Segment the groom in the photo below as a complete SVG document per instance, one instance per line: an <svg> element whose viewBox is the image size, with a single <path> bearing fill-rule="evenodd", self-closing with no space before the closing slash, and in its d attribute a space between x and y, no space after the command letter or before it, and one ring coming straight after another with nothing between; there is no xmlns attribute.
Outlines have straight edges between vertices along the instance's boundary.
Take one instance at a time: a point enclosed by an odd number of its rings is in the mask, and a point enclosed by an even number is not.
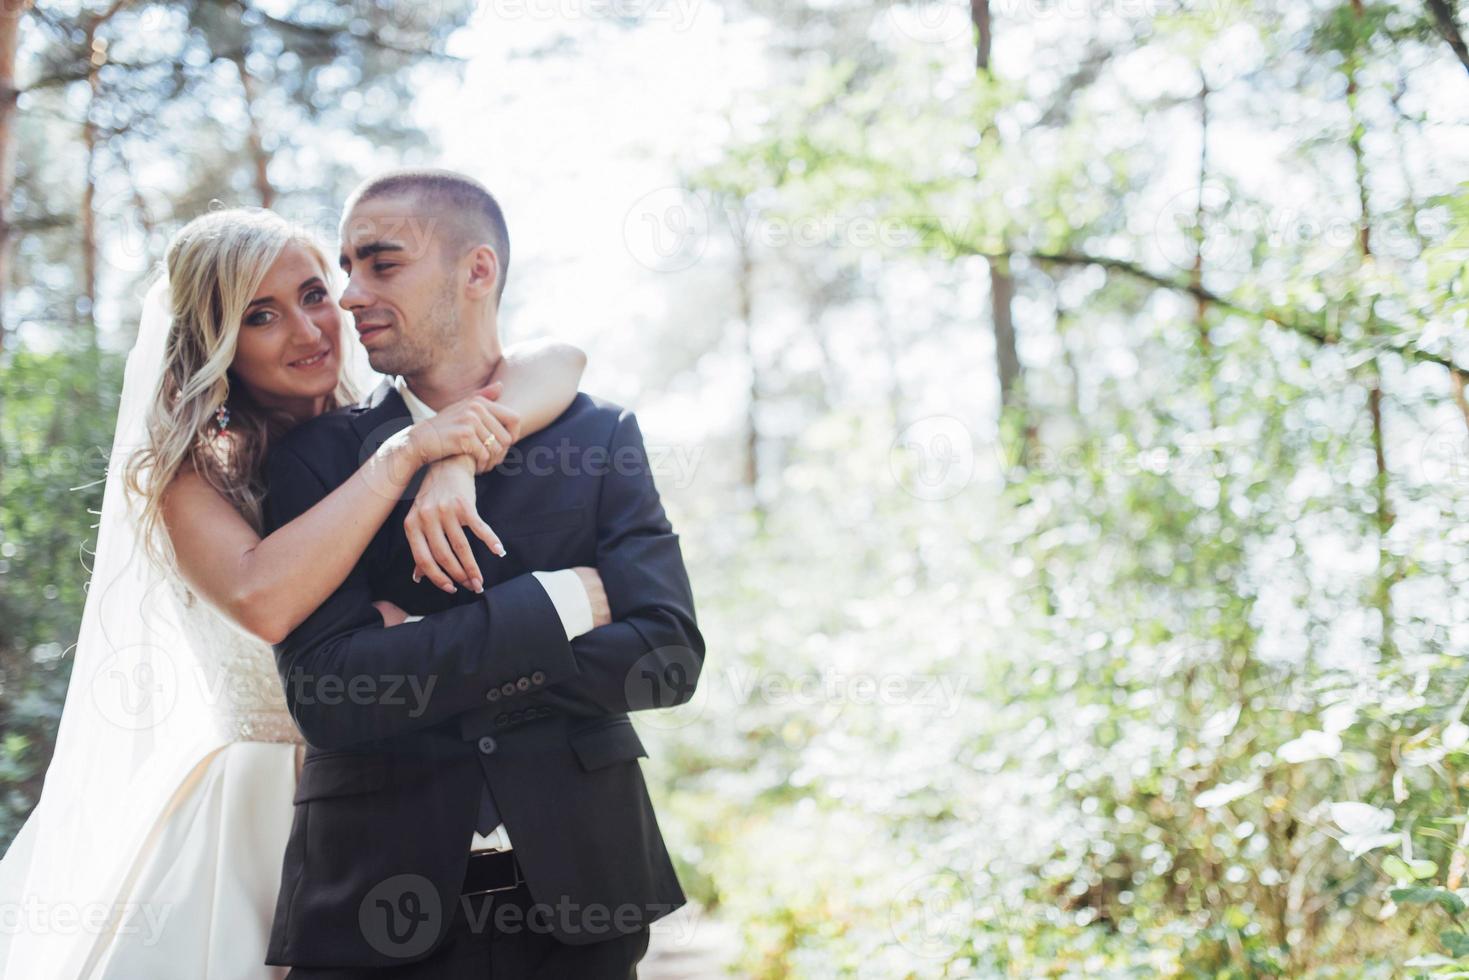
<svg viewBox="0 0 1469 980"><path fill-rule="evenodd" d="M513 446L503 463L475 479L480 511L506 543L502 559L471 537L485 588L448 594L411 576L415 563L401 523L412 500L401 501L345 583L275 650L290 709L307 742L266 964L292 966L288 980L447 978L628 978L647 949L650 923L686 902L658 828L637 758L646 754L628 712L682 703L692 696L705 653L679 545L658 498L636 418L630 411L580 392L557 421ZM342 296L375 369L389 377L364 404L307 421L277 443L269 458L266 532L290 522L344 481L390 435L483 386L500 359L498 309L509 258L508 234L499 205L478 181L447 171L397 171L368 180L349 199L343 221L341 261L349 282ZM389 600L412 614L409 622L386 629L373 601Z"/></svg>

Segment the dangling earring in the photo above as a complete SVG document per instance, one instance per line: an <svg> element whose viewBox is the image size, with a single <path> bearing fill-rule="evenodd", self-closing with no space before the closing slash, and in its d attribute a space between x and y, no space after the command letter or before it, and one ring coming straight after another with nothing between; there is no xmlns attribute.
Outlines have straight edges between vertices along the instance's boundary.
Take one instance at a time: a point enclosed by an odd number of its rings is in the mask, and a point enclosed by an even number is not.
<svg viewBox="0 0 1469 980"><path fill-rule="evenodd" d="M228 405L222 403L215 411L214 415L217 432L217 436L224 434L227 429L230 419L230 414Z"/></svg>

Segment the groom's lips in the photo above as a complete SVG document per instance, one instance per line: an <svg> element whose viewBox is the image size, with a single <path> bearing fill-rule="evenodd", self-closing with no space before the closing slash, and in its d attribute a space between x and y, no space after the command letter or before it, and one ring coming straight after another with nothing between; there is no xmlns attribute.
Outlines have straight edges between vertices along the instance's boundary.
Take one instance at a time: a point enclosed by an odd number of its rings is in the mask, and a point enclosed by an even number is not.
<svg viewBox="0 0 1469 980"><path fill-rule="evenodd" d="M387 329L388 324L377 324L373 325L358 325L359 339L365 342L371 337Z"/></svg>

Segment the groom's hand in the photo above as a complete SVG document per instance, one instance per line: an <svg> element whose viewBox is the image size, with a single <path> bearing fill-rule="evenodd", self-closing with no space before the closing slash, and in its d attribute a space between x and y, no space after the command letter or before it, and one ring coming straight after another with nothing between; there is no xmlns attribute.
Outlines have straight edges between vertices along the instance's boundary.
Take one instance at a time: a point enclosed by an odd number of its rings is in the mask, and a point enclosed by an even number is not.
<svg viewBox="0 0 1469 980"><path fill-rule="evenodd" d="M593 628L604 626L611 623L610 607L600 574L594 567L578 566L570 569L576 573L586 591L592 612Z"/></svg>
<svg viewBox="0 0 1469 980"><path fill-rule="evenodd" d="M384 627L391 627L396 626L408 620L408 614L402 608L387 600L377 600L372 603L382 616Z"/></svg>

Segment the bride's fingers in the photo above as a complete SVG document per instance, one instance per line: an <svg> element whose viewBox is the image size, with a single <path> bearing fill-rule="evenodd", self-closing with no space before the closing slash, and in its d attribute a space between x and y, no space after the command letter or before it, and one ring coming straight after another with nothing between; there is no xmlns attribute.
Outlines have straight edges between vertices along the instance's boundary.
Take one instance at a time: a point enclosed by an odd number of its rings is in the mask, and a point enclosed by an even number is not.
<svg viewBox="0 0 1469 980"><path fill-rule="evenodd" d="M435 586L446 591L453 591L452 583L436 563L424 535L411 513L405 521L405 531L415 562L414 579L428 578Z"/></svg>
<svg viewBox="0 0 1469 980"><path fill-rule="evenodd" d="M468 578L445 537L442 525L430 520L424 528L424 533L430 552L440 568L455 581L467 584ZM445 591L452 593L458 591L451 583Z"/></svg>
<svg viewBox="0 0 1469 980"><path fill-rule="evenodd" d="M461 519L480 540L484 542L491 552L503 558L507 553L502 541L489 525L474 512L466 508L466 512L461 514Z"/></svg>
<svg viewBox="0 0 1469 980"><path fill-rule="evenodd" d="M464 571L464 577L458 580L473 592L483 592L482 584L483 580L478 565L474 560L471 549L463 528L457 518L442 527L442 531L449 546L457 558L461 567Z"/></svg>
<svg viewBox="0 0 1469 980"><path fill-rule="evenodd" d="M473 458L475 465L475 473L481 473L486 471L494 464L493 456L485 442L486 438L492 434L488 426L481 420L476 419L462 445L462 451Z"/></svg>
<svg viewBox="0 0 1469 980"><path fill-rule="evenodd" d="M510 434L512 442L520 437L523 426L523 420L520 414L508 406L495 402L488 406L490 414L502 424Z"/></svg>
<svg viewBox="0 0 1469 980"><path fill-rule="evenodd" d="M486 469L492 468L504 460L510 446L514 440L513 436L500 420L492 416L485 422L486 426L496 442L494 450L490 451L491 463Z"/></svg>

